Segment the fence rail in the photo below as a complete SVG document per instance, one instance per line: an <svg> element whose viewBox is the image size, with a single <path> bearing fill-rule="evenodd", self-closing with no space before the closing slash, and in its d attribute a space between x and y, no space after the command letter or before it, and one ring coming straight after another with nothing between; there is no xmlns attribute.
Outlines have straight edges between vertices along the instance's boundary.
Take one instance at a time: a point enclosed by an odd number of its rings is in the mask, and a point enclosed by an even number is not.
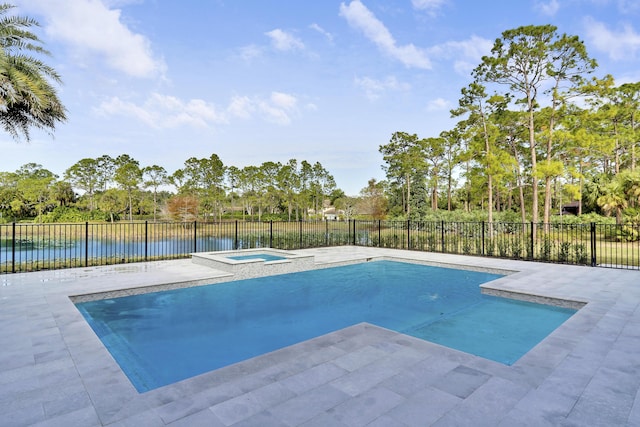
<svg viewBox="0 0 640 427"><path fill-rule="evenodd" d="M193 252L256 248L295 249L347 245L390 248L583 265L615 268L640 269L640 226L634 225L501 223L469 222L369 221L352 220L346 221L286 222L192 222L170 223L142 222L106 224L81 223L73 224L0 224L0 273L11 273L169 259L187 258Z"/></svg>

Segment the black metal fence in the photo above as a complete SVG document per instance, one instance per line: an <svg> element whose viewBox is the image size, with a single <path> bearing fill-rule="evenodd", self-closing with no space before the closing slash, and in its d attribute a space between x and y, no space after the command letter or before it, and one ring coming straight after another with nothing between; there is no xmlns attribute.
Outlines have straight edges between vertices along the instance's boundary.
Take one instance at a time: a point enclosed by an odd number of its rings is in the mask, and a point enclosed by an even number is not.
<svg viewBox="0 0 640 427"><path fill-rule="evenodd" d="M256 248L295 249L347 245L391 248L593 266L633 269L640 269L640 226L634 225L504 223L466 222L371 221L352 220L348 221L287 222L206 222L158 223L154 222L53 224L0 224L0 273L10 273L168 259L187 258L193 252Z"/></svg>

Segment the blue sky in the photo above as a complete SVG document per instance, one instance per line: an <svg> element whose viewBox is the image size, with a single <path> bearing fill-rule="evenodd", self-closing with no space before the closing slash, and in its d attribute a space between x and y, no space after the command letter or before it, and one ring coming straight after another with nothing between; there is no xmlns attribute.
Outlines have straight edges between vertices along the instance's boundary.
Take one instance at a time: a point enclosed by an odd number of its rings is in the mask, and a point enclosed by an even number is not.
<svg viewBox="0 0 640 427"><path fill-rule="evenodd" d="M190 157L208 157L215 152L227 166L258 165L266 161L286 162L290 158L320 163L334 175L338 187L355 196L370 178L385 179L378 147L388 142L393 132L404 131L424 137L435 136L455 125L448 111L457 105L461 88L470 83L470 73L504 30L531 24L554 24L561 32L581 37L590 55L598 60L597 77L612 73L618 83L640 81L640 0L531 0L505 1L445 0L208 0L14 0L18 13L36 18L42 26L36 31L53 57L46 59L63 77L60 96L68 111L68 122L59 126L54 138L34 131L31 143L19 143L0 133L0 171L14 171L27 162L35 162L60 175L77 160L128 153L144 166L158 164L172 173Z"/></svg>

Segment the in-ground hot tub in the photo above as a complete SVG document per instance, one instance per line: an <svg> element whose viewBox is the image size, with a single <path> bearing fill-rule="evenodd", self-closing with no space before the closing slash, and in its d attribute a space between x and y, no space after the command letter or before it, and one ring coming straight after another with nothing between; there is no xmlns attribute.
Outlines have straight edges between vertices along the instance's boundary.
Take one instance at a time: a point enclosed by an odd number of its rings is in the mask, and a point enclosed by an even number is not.
<svg viewBox="0 0 640 427"><path fill-rule="evenodd" d="M234 274L236 279L250 278L268 275L282 274L308 270L313 269L315 261L313 255L300 255L281 250L266 248L259 249L250 249L226 251L206 252L192 253L192 262L219 270Z"/></svg>

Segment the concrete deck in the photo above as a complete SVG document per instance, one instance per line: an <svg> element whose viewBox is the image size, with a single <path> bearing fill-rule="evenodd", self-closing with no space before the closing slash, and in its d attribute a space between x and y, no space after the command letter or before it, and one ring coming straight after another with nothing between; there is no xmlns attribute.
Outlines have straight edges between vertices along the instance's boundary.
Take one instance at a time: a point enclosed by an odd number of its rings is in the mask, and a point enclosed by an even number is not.
<svg viewBox="0 0 640 427"><path fill-rule="evenodd" d="M137 392L71 302L69 296L159 284L187 282L210 283L220 280L227 274L183 260L8 275L0 278L0 426L44 425L49 426L387 426L640 426L640 272L557 265L371 248L343 247L293 251L315 256L318 263L358 260L387 255L443 263L486 267L519 271L489 284L494 288L555 298L584 301L587 305L511 367L366 324L361 324L143 394Z"/></svg>

